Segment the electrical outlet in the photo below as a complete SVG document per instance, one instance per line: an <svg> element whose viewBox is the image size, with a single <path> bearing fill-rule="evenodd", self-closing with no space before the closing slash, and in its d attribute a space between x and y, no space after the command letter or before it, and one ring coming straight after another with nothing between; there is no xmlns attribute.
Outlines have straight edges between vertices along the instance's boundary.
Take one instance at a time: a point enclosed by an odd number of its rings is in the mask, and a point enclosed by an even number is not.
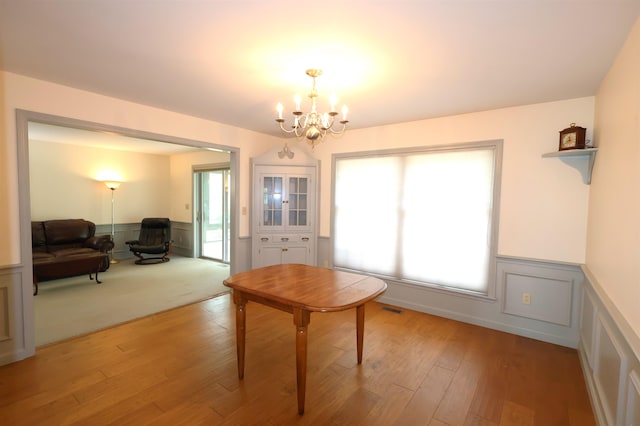
<svg viewBox="0 0 640 426"><path fill-rule="evenodd" d="M522 303L527 305L531 304L531 297L530 293L522 293Z"/></svg>

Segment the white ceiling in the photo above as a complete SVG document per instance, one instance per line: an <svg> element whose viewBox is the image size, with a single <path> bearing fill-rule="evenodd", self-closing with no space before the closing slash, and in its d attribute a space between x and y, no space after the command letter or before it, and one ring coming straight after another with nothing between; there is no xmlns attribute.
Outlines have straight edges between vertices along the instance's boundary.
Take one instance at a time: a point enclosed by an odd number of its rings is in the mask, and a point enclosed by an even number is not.
<svg viewBox="0 0 640 426"><path fill-rule="evenodd" d="M202 149L196 147L125 136L109 132L93 131L40 123L34 122L28 122L28 135L30 141L36 141L60 143L112 150L143 153L169 156L175 154L196 151Z"/></svg>
<svg viewBox="0 0 640 426"><path fill-rule="evenodd" d="M325 74L318 79L321 111L333 91L349 108L352 129L511 106L594 95L640 12L640 0L441 0L437 1L401 0L340 1L238 0L0 0L0 67L8 71L274 135L281 135L274 122L276 103L280 101L290 113L294 94L307 95L311 81L303 72L308 68L322 68Z"/></svg>

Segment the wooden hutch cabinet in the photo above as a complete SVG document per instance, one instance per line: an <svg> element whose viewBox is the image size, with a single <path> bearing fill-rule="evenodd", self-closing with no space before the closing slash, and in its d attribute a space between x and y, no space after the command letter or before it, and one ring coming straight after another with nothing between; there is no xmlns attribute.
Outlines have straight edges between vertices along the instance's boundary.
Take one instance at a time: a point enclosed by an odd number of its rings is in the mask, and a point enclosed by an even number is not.
<svg viewBox="0 0 640 426"><path fill-rule="evenodd" d="M307 156L301 150L296 150L294 158L280 157L277 148L262 156L252 159L253 190L252 227L252 268L284 263L298 263L316 266L317 224L317 195L319 164L317 160Z"/></svg>

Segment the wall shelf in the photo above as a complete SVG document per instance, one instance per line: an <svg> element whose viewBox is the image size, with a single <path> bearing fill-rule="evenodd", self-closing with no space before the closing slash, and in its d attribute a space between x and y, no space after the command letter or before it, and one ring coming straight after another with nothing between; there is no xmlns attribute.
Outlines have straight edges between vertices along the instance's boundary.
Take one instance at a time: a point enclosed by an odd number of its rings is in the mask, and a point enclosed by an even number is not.
<svg viewBox="0 0 640 426"><path fill-rule="evenodd" d="M576 149L553 152L543 154L542 157L547 158L556 157L562 159L579 158L583 157L588 159L588 163L586 171L582 165L569 164L583 174L583 178L586 184L591 184L591 176L596 154L599 148L586 148L584 149Z"/></svg>

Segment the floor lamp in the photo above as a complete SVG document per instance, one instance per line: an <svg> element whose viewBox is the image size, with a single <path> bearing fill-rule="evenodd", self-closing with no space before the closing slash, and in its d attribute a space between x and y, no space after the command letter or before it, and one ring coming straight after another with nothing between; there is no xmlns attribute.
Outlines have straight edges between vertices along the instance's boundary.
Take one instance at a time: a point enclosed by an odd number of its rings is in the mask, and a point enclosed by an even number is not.
<svg viewBox="0 0 640 426"><path fill-rule="evenodd" d="M112 205L111 214L111 239L115 246L115 205L114 194L116 189L120 186L121 182L113 181L105 181L104 183L111 191L111 201ZM111 258L110 263L113 264L119 263L119 260L114 259L113 254L113 248L111 254Z"/></svg>

